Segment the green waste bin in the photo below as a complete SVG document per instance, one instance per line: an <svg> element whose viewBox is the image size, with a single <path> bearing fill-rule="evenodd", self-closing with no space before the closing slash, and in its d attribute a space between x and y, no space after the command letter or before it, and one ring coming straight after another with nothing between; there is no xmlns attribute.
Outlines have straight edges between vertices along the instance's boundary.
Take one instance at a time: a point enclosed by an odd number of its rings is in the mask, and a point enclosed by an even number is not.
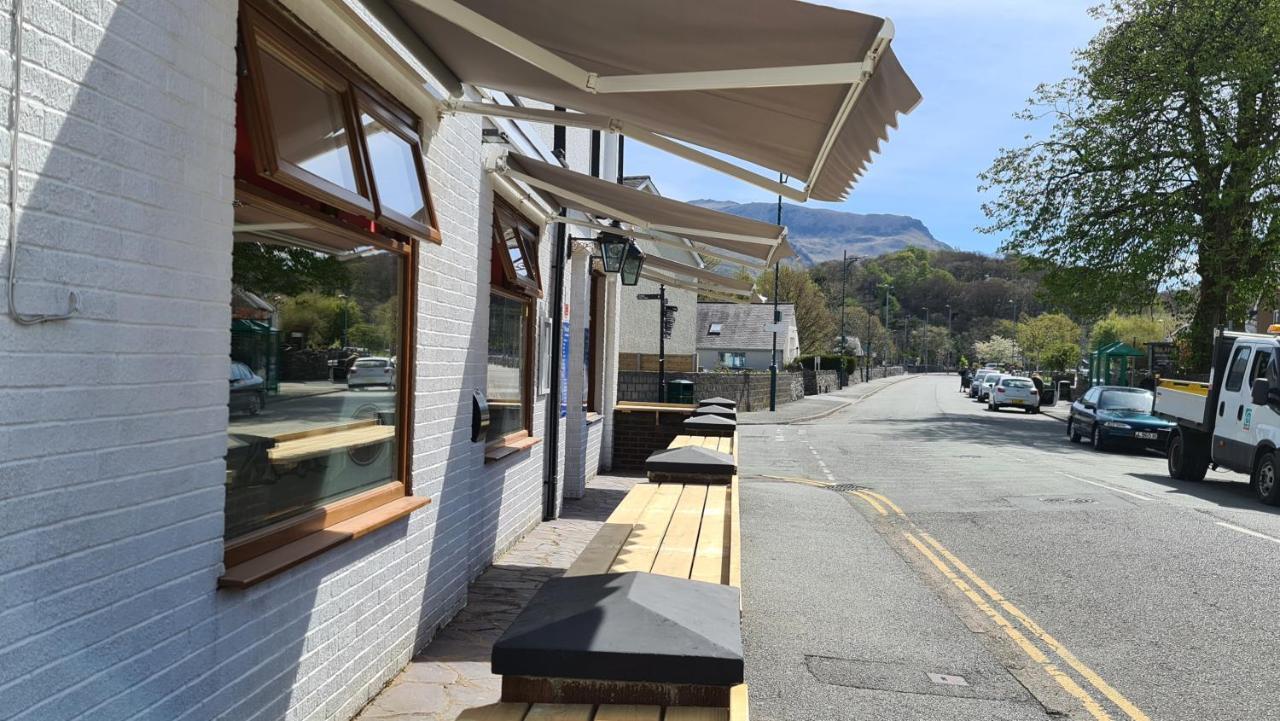
<svg viewBox="0 0 1280 721"><path fill-rule="evenodd" d="M691 404L695 402L694 397L694 382L687 380L679 379L668 381L667 386L666 402L672 403Z"/></svg>

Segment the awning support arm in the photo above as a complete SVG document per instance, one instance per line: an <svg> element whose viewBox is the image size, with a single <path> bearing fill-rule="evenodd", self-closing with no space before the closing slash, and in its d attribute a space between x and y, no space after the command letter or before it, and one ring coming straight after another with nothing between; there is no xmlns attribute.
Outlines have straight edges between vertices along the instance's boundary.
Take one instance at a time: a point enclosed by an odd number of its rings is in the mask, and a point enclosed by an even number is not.
<svg viewBox="0 0 1280 721"><path fill-rule="evenodd" d="M806 202L810 191L792 187L666 137L650 130L626 123L618 119L599 115L510 106L453 99L445 102L445 112L485 115L620 133L638 141L751 184L796 202Z"/></svg>
<svg viewBox="0 0 1280 721"><path fill-rule="evenodd" d="M762 270L767 267L764 262L752 258L738 257L723 253L699 243L672 236L623 227L617 227L580 219L569 218L561 219L553 217L548 219L551 222L561 222L578 227L605 232L610 232L635 239L644 240L677 248L745 267ZM688 243L692 243L692 247Z"/></svg>
<svg viewBox="0 0 1280 721"><path fill-rule="evenodd" d="M654 224L590 198L566 190L508 167L501 172L508 177L517 179L532 187L536 187L592 209L604 215L619 221L625 222L647 231L652 230L670 233L674 235L696 235L732 241L774 246L781 243L781 238L771 238L683 227Z"/></svg>

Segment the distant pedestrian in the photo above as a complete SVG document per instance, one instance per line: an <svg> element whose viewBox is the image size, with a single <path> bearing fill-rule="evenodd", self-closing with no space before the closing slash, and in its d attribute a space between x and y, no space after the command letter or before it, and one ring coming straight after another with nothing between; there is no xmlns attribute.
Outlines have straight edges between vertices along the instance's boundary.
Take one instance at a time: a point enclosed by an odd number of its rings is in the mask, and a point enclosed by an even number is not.
<svg viewBox="0 0 1280 721"><path fill-rule="evenodd" d="M971 386L972 380L972 374L968 368L962 368L959 373L961 378L961 391L967 390Z"/></svg>

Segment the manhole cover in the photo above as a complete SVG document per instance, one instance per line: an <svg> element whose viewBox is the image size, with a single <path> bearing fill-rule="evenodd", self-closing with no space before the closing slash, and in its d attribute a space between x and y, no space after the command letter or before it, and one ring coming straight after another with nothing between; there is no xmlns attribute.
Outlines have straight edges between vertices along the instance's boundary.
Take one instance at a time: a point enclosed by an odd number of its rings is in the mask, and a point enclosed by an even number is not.
<svg viewBox="0 0 1280 721"><path fill-rule="evenodd" d="M1094 500L1096 499L1072 497L1054 497L1052 498L1042 498L1041 501L1047 503L1060 504L1085 504L1097 502Z"/></svg>
<svg viewBox="0 0 1280 721"><path fill-rule="evenodd" d="M852 492L856 491L869 490L869 488L867 487L855 484L839 484L828 486L829 489L838 492Z"/></svg>

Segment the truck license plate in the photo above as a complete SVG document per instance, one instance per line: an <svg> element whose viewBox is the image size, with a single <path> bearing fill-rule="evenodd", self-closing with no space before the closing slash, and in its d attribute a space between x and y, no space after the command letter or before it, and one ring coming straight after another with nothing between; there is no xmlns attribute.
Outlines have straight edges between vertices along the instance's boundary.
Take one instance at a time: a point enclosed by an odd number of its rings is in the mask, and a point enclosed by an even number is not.
<svg viewBox="0 0 1280 721"><path fill-rule="evenodd" d="M1145 432L1139 431L1134 434L1136 438L1141 439L1155 440L1159 435L1155 432Z"/></svg>

